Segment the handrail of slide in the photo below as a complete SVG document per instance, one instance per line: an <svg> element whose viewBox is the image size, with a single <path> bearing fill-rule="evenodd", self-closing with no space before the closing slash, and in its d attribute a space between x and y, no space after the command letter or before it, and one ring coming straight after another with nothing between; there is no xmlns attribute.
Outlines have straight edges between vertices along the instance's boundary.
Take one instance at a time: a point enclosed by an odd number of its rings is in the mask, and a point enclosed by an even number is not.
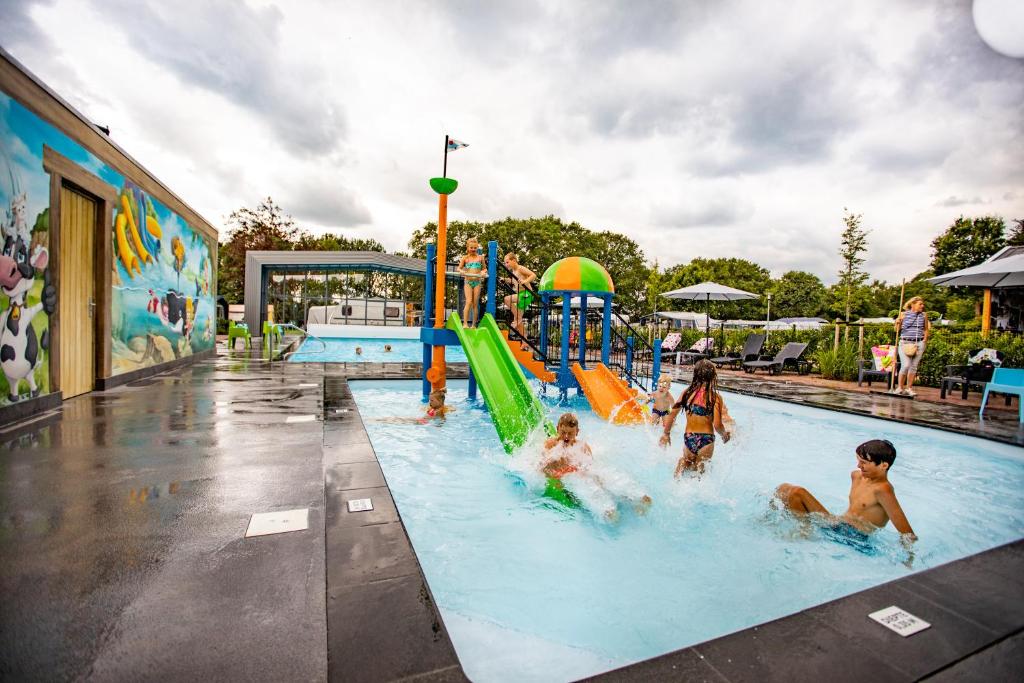
<svg viewBox="0 0 1024 683"><path fill-rule="evenodd" d="M326 341L316 335L314 335L303 329L295 325L288 323L276 323L277 327L294 329L299 332L304 336L315 340L321 343L322 348L316 351L304 351L304 353L323 353L327 351L327 346ZM289 356L299 352L300 347L287 353L283 354L281 360L287 360ZM269 335L271 340L270 356L273 360L273 335Z"/></svg>
<svg viewBox="0 0 1024 683"><path fill-rule="evenodd" d="M476 329L465 329L457 313L452 313L447 320L447 328L455 332L464 350L486 404L499 437L506 451L510 453L525 444L531 432L541 426L549 433L553 433L553 426L546 418L542 405L530 386L522 369L502 335L493 316L485 313Z"/></svg>

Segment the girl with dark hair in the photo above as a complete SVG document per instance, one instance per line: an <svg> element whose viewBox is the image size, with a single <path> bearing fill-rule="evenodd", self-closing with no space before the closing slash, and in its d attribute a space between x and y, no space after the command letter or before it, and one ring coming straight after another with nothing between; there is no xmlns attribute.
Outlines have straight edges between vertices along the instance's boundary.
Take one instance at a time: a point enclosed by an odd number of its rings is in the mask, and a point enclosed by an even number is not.
<svg viewBox="0 0 1024 683"><path fill-rule="evenodd" d="M705 464L713 455L716 430L726 443L731 437L731 420L723 400L717 389L717 373L714 364L705 359L696 363L691 383L673 406L664 423L664 433L659 443L664 446L671 444L671 430L680 411L686 411L686 430L684 434L684 452L677 465L673 476L677 477L685 470L693 470L699 473L704 473Z"/></svg>

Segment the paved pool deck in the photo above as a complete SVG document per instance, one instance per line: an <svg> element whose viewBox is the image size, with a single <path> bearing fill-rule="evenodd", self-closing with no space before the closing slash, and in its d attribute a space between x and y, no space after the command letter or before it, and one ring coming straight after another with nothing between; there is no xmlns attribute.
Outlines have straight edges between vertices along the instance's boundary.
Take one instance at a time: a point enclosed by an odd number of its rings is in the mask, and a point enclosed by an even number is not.
<svg viewBox="0 0 1024 683"><path fill-rule="evenodd" d="M387 486L348 387L348 378L416 378L419 364L308 364L274 362L221 348L217 356L184 368L66 401L59 410L0 430L0 680L135 680L152 678L229 680L454 681L466 680ZM865 591L810 610L604 675L607 680L799 680L801 673L834 680L1003 679L1024 666L1024 540ZM244 539L251 513L295 509L309 509L309 530ZM932 622L933 628L905 640L866 620L866 612L895 603ZM348 500L371 498L373 512L348 512ZM850 401L848 409L875 410ZM736 390L770 391L749 384ZM823 400L816 392L801 402Z"/></svg>

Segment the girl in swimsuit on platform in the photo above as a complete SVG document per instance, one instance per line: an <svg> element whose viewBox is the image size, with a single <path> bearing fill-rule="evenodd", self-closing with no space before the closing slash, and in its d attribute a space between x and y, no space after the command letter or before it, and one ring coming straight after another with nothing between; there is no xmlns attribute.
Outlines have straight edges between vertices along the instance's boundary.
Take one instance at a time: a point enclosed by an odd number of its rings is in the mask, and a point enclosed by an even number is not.
<svg viewBox="0 0 1024 683"><path fill-rule="evenodd" d="M475 237L469 237L466 243L466 252L461 259L458 265L458 271L464 278L464 284L465 304L463 312L463 320L467 328L472 328L476 326L480 300L483 289L483 282L487 275L483 251Z"/></svg>
<svg viewBox="0 0 1024 683"><path fill-rule="evenodd" d="M717 373L714 365L706 359L697 362L694 368L693 380L675 404L665 421L664 432L660 442L663 447L671 443L670 432L680 410L686 411L686 430L684 434L684 452L677 465L674 476L678 477L685 470L693 470L702 475L706 463L713 455L716 430L726 443L731 437L732 421L727 411L724 401L717 390Z"/></svg>

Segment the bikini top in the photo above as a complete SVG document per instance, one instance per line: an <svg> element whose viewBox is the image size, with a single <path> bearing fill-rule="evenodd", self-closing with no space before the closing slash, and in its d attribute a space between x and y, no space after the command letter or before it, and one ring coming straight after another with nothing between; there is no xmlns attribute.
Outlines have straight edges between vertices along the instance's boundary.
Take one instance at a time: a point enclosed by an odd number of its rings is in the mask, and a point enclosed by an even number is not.
<svg viewBox="0 0 1024 683"><path fill-rule="evenodd" d="M705 417L710 417L713 413L713 407L706 406L706 399L704 390L702 389L694 395L692 401L687 405L683 407L688 414Z"/></svg>
<svg viewBox="0 0 1024 683"><path fill-rule="evenodd" d="M478 261L472 261L466 262L464 268L468 270L468 269L477 270L481 270L485 267L482 261L476 260Z"/></svg>

